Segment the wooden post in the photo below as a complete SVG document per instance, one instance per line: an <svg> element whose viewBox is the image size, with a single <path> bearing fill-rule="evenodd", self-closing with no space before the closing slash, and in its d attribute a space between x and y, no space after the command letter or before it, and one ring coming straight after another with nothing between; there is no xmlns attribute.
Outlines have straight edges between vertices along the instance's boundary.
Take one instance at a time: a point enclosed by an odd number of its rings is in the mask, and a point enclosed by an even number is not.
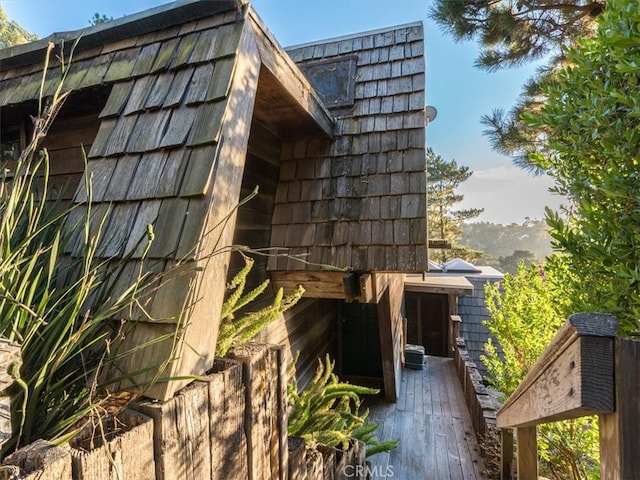
<svg viewBox="0 0 640 480"><path fill-rule="evenodd" d="M283 462L286 462L286 453L279 452L284 443L283 422L279 421L282 415L286 415L286 395L282 389L286 387L279 380L284 374L284 355L280 347L251 343L240 346L231 351L230 356L243 363L246 391L245 430L247 437L249 480L270 480L284 478L285 474Z"/></svg>
<svg viewBox="0 0 640 480"><path fill-rule="evenodd" d="M324 480L323 469L324 469L323 456L317 449L313 448L305 448L305 461L307 469L307 480Z"/></svg>
<svg viewBox="0 0 640 480"><path fill-rule="evenodd" d="M58 447L44 440L38 440L5 457L2 464L6 466L14 465L19 467L25 475L18 478L29 480L36 480L40 479L55 480L72 480L72 461L71 456L68 450ZM8 469L3 469L3 473Z"/></svg>
<svg viewBox="0 0 640 480"><path fill-rule="evenodd" d="M187 480L200 480L211 478L211 454L209 426L209 404L208 385L204 382L194 382L181 390L171 399L162 403L147 401L136 403L132 408L152 418L153 422L153 441L155 456L156 475L158 480L170 480L176 478Z"/></svg>
<svg viewBox="0 0 640 480"><path fill-rule="evenodd" d="M600 415L599 433L600 437L601 480L628 479L640 479L640 455L638 455L638 432L640 428L640 375L640 341L616 338L615 343L615 411L611 413Z"/></svg>
<svg viewBox="0 0 640 480"><path fill-rule="evenodd" d="M404 285L403 274L389 274L381 277L376 276L376 289L379 293L377 309L381 354L383 371L383 380L385 400L389 402L396 402L399 396L402 364L402 323L401 306Z"/></svg>
<svg viewBox="0 0 640 480"><path fill-rule="evenodd" d="M337 462L336 449L322 445L318 445L316 448L320 451L323 457L323 470L324 480L336 480L336 466Z"/></svg>
<svg viewBox="0 0 640 480"><path fill-rule="evenodd" d="M460 335L460 324L462 320L460 316L456 314L450 314L450 321L451 327L448 352L450 357L453 357L457 339ZM455 297L457 296L450 295L449 297L451 302L451 297Z"/></svg>
<svg viewBox="0 0 640 480"><path fill-rule="evenodd" d="M271 382L270 386L271 394L271 402L269 415L271 422L271 436L270 440L271 448L270 452L271 456L271 479L286 480L288 459L287 436L288 417L287 396L287 369L285 357L284 347L280 345L270 347L269 352L269 363L271 367Z"/></svg>
<svg viewBox="0 0 640 480"><path fill-rule="evenodd" d="M508 428L500 429L501 439L501 473L500 480L511 480L512 465L513 459L513 430Z"/></svg>
<svg viewBox="0 0 640 480"><path fill-rule="evenodd" d="M214 370L202 379L208 385L209 397L209 428L211 439L211 459L212 475L211 480L239 480L248 478L247 451L247 442L244 428L245 408L245 388L243 382L243 369L241 363L224 358L215 360Z"/></svg>
<svg viewBox="0 0 640 480"><path fill-rule="evenodd" d="M521 427L516 429L517 447L517 464L518 480L538 480L538 463L536 429L535 425L528 427Z"/></svg>
<svg viewBox="0 0 640 480"><path fill-rule="evenodd" d="M127 409L115 416L107 415L100 420L103 426L93 425L84 429L78 436L71 441L72 470L74 480L119 480L125 478L129 480L153 480L157 479L154 458L153 422L149 417L140 413ZM87 451L85 443L96 440L96 447ZM100 436L105 434L108 441L103 445ZM110 431L113 426L122 429ZM101 427L106 430L101 433Z"/></svg>
<svg viewBox="0 0 640 480"><path fill-rule="evenodd" d="M4 337L0 337L0 392L4 392L14 383L14 379L8 372L10 364L20 365L21 361L21 352L20 345L11 342ZM3 393L0 396L0 447L12 436L12 419L11 398Z"/></svg>
<svg viewBox="0 0 640 480"><path fill-rule="evenodd" d="M289 461L288 472L289 480L306 480L307 475L304 440L299 437L288 437L288 457Z"/></svg>

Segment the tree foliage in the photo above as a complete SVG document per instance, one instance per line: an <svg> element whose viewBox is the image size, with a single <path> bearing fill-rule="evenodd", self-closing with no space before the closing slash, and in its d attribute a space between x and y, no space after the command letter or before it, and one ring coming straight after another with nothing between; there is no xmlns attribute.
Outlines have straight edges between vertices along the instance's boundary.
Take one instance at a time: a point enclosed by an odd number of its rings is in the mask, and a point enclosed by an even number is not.
<svg viewBox="0 0 640 480"><path fill-rule="evenodd" d="M114 19L112 16L108 16L105 14L101 14L96 12L93 16L89 21L91 25L96 25L105 23L110 21Z"/></svg>
<svg viewBox="0 0 640 480"><path fill-rule="evenodd" d="M30 42L39 38L35 35L30 33L13 20L10 21L0 5L0 48L4 48L16 45Z"/></svg>
<svg viewBox="0 0 640 480"><path fill-rule="evenodd" d="M458 40L476 40L480 47L480 55L475 65L490 71L505 67L515 66L534 61L545 61L534 76L526 82L517 103L509 110L497 109L482 118L482 123L486 127L485 134L495 150L512 158L515 165L537 174L543 173L527 159L530 151L546 153L545 128L535 128L520 119L523 113L536 112L545 104L543 85L556 69L561 68L565 61L564 49L575 44L579 39L594 36L596 29L596 20L605 10L607 0L471 0L467 1L451 0L435 0L430 14L444 29Z"/></svg>
<svg viewBox="0 0 640 480"><path fill-rule="evenodd" d="M504 280L500 285L486 284L487 307L491 318L486 324L491 334L496 338L502 349L502 356L491 341L485 346L485 353L482 359L490 374L489 382L507 397L514 391L553 338L570 313L574 312L576 293L572 288L571 274L564 258L560 257L545 266L533 265L528 268L521 264L516 275L506 274ZM598 478L599 470L598 430L596 418L582 418L577 420L545 424L538 427L538 439L541 474L554 479L585 479Z"/></svg>
<svg viewBox="0 0 640 480"><path fill-rule="evenodd" d="M549 131L548 142L554 153L549 155L533 155L531 161L554 177L556 191L572 199L573 205L563 216L548 210L547 215L555 247L569 256L571 267L586 294L580 310L610 312L622 320L621 332L636 337L640 332L640 270L640 236L638 228L640 224L640 88L638 82L640 59L640 12L637 2L628 0L611 0L601 22L597 36L583 41L566 55L572 65L562 70L546 88L547 103L539 114L524 117L532 128L544 128Z"/></svg>
<svg viewBox="0 0 640 480"><path fill-rule="evenodd" d="M558 53L575 39L588 35L594 30L594 19L605 10L605 0L567 0L560 2L556 0L435 0L430 15L447 31L459 40L474 39L480 44L481 52L475 64L484 69L492 70L506 66L513 66L541 58L550 53Z"/></svg>
<svg viewBox="0 0 640 480"><path fill-rule="evenodd" d="M505 225L488 222L470 222L462 225L462 233L458 240L460 244L465 245L471 248L483 251L483 256L479 259L485 264L500 267L499 258L512 256L517 250L530 251L536 261L541 261L552 253L551 238L548 234L548 227L544 219L533 219L527 218L521 224L515 223Z"/></svg>
<svg viewBox="0 0 640 480"><path fill-rule="evenodd" d="M440 156L435 154L432 149L427 149L427 194L429 199L428 206L428 227L430 237L448 241L454 244L462 232L462 225L465 220L474 218L481 214L483 209L479 208L454 210L455 205L462 201L464 197L456 191L460 184L469 179L472 174L468 166L459 166L455 160L447 161ZM479 254L463 246L455 245L456 251L454 255L468 258ZM443 250L439 260L444 261L446 254Z"/></svg>

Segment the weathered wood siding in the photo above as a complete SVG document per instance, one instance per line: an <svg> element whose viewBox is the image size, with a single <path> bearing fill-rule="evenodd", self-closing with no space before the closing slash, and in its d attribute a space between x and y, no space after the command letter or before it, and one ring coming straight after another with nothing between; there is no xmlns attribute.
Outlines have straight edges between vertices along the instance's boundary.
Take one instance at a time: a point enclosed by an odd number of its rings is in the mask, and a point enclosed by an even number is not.
<svg viewBox="0 0 640 480"><path fill-rule="evenodd" d="M280 175L273 220L272 245L289 247L292 253L303 255L308 264L285 258L271 258L269 270L318 270L320 263L366 271L421 271L427 269L426 236L425 87L424 41L422 23L417 23L385 30L288 49L293 60L303 67L314 62L356 58L353 104L332 111L336 119L335 138L331 140L314 138L298 139L284 143Z"/></svg>
<svg viewBox="0 0 640 480"><path fill-rule="evenodd" d="M284 355L286 364L290 366L297 352L299 352L295 373L299 388L304 388L315 372L319 358L323 360L328 352L334 360L336 358L337 338L336 327L338 319L339 301L326 299L312 299L302 298L299 303L266 328L260 337L263 341L284 346Z"/></svg>
<svg viewBox="0 0 640 480"><path fill-rule="evenodd" d="M279 168L282 139L258 122L254 121L251 127L247 157L242 181L240 197L245 200L258 186L258 194L239 208L236 223L233 243L238 246L258 250L262 250L261 254L249 254L255 261L253 269L248 280L247 290L260 283L267 278L266 268L267 258L265 249L270 246L271 228L271 218L273 213ZM230 266L229 277L233 276L244 264L239 254L235 255Z"/></svg>

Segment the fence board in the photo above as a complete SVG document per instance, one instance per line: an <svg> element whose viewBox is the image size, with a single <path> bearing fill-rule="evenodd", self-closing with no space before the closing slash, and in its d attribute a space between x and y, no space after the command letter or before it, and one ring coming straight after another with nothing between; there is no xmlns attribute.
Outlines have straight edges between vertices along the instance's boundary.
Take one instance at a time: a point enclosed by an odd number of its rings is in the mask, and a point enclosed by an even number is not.
<svg viewBox="0 0 640 480"><path fill-rule="evenodd" d="M211 438L211 450L212 480L245 480L248 476L247 451L247 442L244 429L245 407L245 389L243 381L242 363L227 359L216 359L213 371L202 380L208 384L209 398L209 427Z"/></svg>
<svg viewBox="0 0 640 480"><path fill-rule="evenodd" d="M89 451L85 451L78 448L71 448L73 480L119 480L125 478L129 480L155 480L156 476L155 471L153 449L153 424L150 418L137 412L125 410L116 417L109 416L101 420L103 425L92 425L90 430L86 431L99 446ZM106 444L102 444L102 435L108 437L112 426L123 429L122 433L117 433ZM77 446L76 442L72 441L72 445Z"/></svg>
<svg viewBox="0 0 640 480"><path fill-rule="evenodd" d="M289 480L307 480L307 472L305 460L305 450L304 439L297 437L288 437L288 449L289 467L288 465Z"/></svg>
<svg viewBox="0 0 640 480"><path fill-rule="evenodd" d="M276 433L271 431L271 425L268 412L269 408L267 391L275 387L270 384L271 380L268 350L267 346L250 343L236 348L231 352L230 357L243 363L246 393L245 428L247 435L248 459L249 480L270 480L271 465L270 440L271 435Z"/></svg>
<svg viewBox="0 0 640 480"><path fill-rule="evenodd" d="M72 460L69 452L50 443L44 440L37 440L37 441L20 449L6 457L3 461L3 465L14 465L19 467L26 474L20 477L21 480L72 480Z"/></svg>
<svg viewBox="0 0 640 480"><path fill-rule="evenodd" d="M151 417L154 423L154 444L157 480L172 480L178 478L182 480L201 480L211 478L209 419L208 411L209 407L208 385L204 382L194 382L181 390L174 398L163 403L143 402L136 404L134 408Z"/></svg>

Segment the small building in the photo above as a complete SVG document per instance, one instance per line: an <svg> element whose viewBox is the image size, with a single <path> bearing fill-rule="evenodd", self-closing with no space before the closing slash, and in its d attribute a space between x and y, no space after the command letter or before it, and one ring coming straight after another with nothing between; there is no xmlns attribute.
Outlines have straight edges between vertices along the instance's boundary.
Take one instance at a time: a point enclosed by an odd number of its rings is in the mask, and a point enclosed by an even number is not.
<svg viewBox="0 0 640 480"><path fill-rule="evenodd" d="M363 353L372 356L388 400L397 398L402 350L401 310L403 274L427 269L425 145L425 72L423 26L420 22L299 46L285 52L246 0L181 0L134 15L0 51L0 143L23 149L31 130L30 117L36 110L48 42L64 43L66 58L77 41L63 88L72 90L42 146L49 150L53 188L66 186L66 198L78 205L75 215L83 215L91 196L94 228L104 221L98 252L106 259L125 259L129 273L151 269L161 274L179 265L184 274L172 277L144 301L149 317L134 311L132 329L123 340L125 347L142 346L118 365L126 373L138 372L140 366L167 363L162 375L172 377L202 374L212 365L226 280L233 270L233 244L271 254L257 257L257 277L271 277L273 286L291 290L301 283L306 290L305 299L262 334L268 340L286 344L288 357L299 351L298 377L307 379L318 357L329 351L342 358L341 369L349 373L349 329L340 326L356 316L370 337L379 339ZM170 398L187 380L156 384L145 393L160 399ZM52 57L44 84L44 96L50 96L60 80L59 60ZM174 340L152 341L176 330L178 324L182 347L175 358L168 358ZM156 235L146 258L139 243L150 224ZM91 191L81 181L85 168L83 149L87 152ZM240 203L257 185L260 193L250 202ZM71 242L66 254L80 255ZM146 382L150 374L138 375L135 382ZM121 280L123 290L128 282L126 273Z"/></svg>
<svg viewBox="0 0 640 480"><path fill-rule="evenodd" d="M407 320L407 343L425 346L425 354L439 356L450 356L453 348L456 336L462 337L465 341L470 357L476 364L483 377L488 374L481 359L485 345L490 337L489 329L483 323L490 318L486 305L484 288L487 283L494 283L502 281L504 275L493 267L485 266L475 266L461 260L453 260L442 267L432 264L428 273L407 275L405 279L405 309Z"/></svg>

